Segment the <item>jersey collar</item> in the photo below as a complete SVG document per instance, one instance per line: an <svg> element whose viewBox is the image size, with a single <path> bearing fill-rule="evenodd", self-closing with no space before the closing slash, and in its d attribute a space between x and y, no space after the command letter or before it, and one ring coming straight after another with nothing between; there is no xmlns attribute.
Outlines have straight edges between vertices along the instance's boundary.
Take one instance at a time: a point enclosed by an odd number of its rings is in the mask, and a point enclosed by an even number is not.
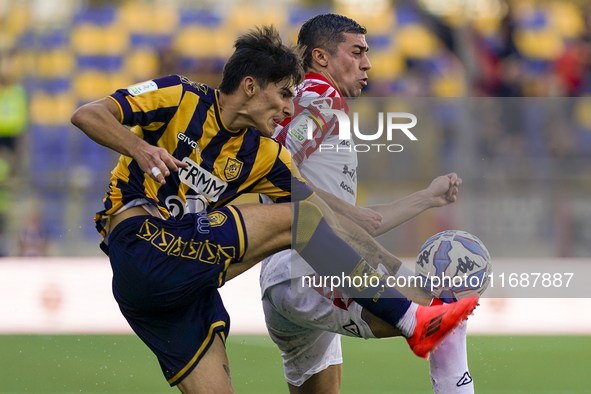
<svg viewBox="0 0 591 394"><path fill-rule="evenodd" d="M343 96L336 86L335 87L331 81L321 74L313 72L311 72L305 74L305 79L316 79L324 81L337 91L340 97L344 97Z"/></svg>
<svg viewBox="0 0 591 394"><path fill-rule="evenodd" d="M220 128L221 133L231 137L235 137L240 135L248 129L231 130L225 126L221 116L221 109L219 103L219 93L218 89L214 89L215 94L215 98L214 109L216 120L217 123Z"/></svg>

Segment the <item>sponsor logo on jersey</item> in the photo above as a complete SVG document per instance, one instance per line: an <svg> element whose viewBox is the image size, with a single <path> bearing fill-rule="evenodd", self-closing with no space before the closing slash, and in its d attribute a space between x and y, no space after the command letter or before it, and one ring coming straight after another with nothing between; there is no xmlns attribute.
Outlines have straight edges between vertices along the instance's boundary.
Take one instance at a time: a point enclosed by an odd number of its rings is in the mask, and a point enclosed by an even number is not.
<svg viewBox="0 0 591 394"><path fill-rule="evenodd" d="M291 127L288 132L291 137L296 140L300 143L303 143L306 139L307 129L307 125L296 125L295 127Z"/></svg>
<svg viewBox="0 0 591 394"><path fill-rule="evenodd" d="M343 325L343 329L347 331L357 337L361 338L361 336L359 328L355 322L352 322L354 321L350 319L350 323L344 326Z"/></svg>
<svg viewBox="0 0 591 394"><path fill-rule="evenodd" d="M355 179L355 175L356 169L349 170L349 167L346 165L344 165L342 173L344 174L348 174L351 178L351 179Z"/></svg>
<svg viewBox="0 0 591 394"><path fill-rule="evenodd" d="M464 373L464 374L461 378L457 383L456 386L459 387L466 385L472 382L473 380L468 371Z"/></svg>
<svg viewBox="0 0 591 394"><path fill-rule="evenodd" d="M243 162L233 158L228 158L224 170L224 175L227 181L231 181L235 179L240 175L242 167L243 167Z"/></svg>
<svg viewBox="0 0 591 394"><path fill-rule="evenodd" d="M193 140L188 136L185 134L181 132L180 131L177 135L177 138L181 141L185 142L186 143L193 149L196 149L200 154L200 148L199 150L198 142Z"/></svg>
<svg viewBox="0 0 591 394"><path fill-rule="evenodd" d="M127 89L130 94L134 97L147 92L157 90L158 88L157 84L153 81L149 81L130 87Z"/></svg>
<svg viewBox="0 0 591 394"><path fill-rule="evenodd" d="M355 196L355 191L348 185L343 182L345 181L342 181L340 185L341 188L352 195Z"/></svg>
<svg viewBox="0 0 591 394"><path fill-rule="evenodd" d="M209 89L209 87L208 86L202 83L192 81L187 78L188 77L181 76L180 78L181 82L189 85L198 90L203 92L206 95Z"/></svg>
<svg viewBox="0 0 591 394"><path fill-rule="evenodd" d="M179 168L179 177L182 183L190 187L191 189L207 198L208 200L213 202L217 201L222 194L226 189L228 185L226 182L202 168L195 162L187 157L184 157L183 162L188 164L188 166L183 168Z"/></svg>

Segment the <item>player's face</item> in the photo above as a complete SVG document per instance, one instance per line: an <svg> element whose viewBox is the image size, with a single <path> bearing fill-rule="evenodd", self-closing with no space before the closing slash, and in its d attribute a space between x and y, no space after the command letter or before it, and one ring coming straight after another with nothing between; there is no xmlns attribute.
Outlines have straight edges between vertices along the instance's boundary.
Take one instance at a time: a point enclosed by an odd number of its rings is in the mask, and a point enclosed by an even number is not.
<svg viewBox="0 0 591 394"><path fill-rule="evenodd" d="M346 40L338 45L337 53L333 56L329 55L328 59L327 70L339 92L345 97L357 97L361 94L361 90L367 85L367 71L372 67L366 54L369 49L363 34L349 33L344 33Z"/></svg>
<svg viewBox="0 0 591 394"><path fill-rule="evenodd" d="M257 84L258 90L252 100L250 113L257 129L264 135L270 137L274 134L276 128L285 118L293 116L293 104L292 99L294 95L294 88L283 82L278 83L269 83L265 89L261 89Z"/></svg>

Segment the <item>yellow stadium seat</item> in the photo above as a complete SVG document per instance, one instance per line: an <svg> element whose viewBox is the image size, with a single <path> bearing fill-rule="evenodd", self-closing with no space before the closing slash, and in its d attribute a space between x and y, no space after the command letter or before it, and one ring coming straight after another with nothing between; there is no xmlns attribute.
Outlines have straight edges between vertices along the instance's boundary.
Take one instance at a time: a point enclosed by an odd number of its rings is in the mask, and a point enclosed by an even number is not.
<svg viewBox="0 0 591 394"><path fill-rule="evenodd" d="M16 37L20 35L29 28L31 21L31 15L32 13L28 5L23 2L12 2L12 4L8 6L8 13L2 17L2 21L0 24L0 31L10 35L10 37Z"/></svg>
<svg viewBox="0 0 591 394"><path fill-rule="evenodd" d="M557 1L550 4L548 14L550 18L550 23L557 33L566 38L575 38L582 34L585 29L583 17L579 8L574 3L566 1Z"/></svg>
<svg viewBox="0 0 591 394"><path fill-rule="evenodd" d="M76 108L77 104L71 94L49 95L40 91L32 96L30 104L30 112L31 122L42 125L52 125L69 124L70 117Z"/></svg>
<svg viewBox="0 0 591 394"><path fill-rule="evenodd" d="M38 76L44 78L53 78L66 77L70 76L75 67L75 60L73 55L69 49L60 49L52 51L37 53L36 64L37 64L36 71Z"/></svg>
<svg viewBox="0 0 591 394"><path fill-rule="evenodd" d="M409 58L422 59L430 58L437 54L440 48L440 44L438 38L433 35L428 29L423 26L416 24L411 24L402 28L397 32L395 37L398 42L398 46L402 54Z"/></svg>
<svg viewBox="0 0 591 394"><path fill-rule="evenodd" d="M229 30L235 35L242 33L256 26L269 25L274 25L280 31L286 28L288 15L287 14L288 10L284 5L267 2L263 4L250 2L242 2L233 6L233 10L226 17L223 26L224 30Z"/></svg>
<svg viewBox="0 0 591 394"><path fill-rule="evenodd" d="M203 26L192 26L181 30L174 39L173 47L181 56L192 57L203 57L214 56L217 51L216 44L211 29Z"/></svg>
<svg viewBox="0 0 591 394"><path fill-rule="evenodd" d="M150 78L154 78L158 74L159 64L158 54L154 50L148 49L141 49L136 51L135 51L125 57L125 69L127 74L134 80L146 80Z"/></svg>
<svg viewBox="0 0 591 394"><path fill-rule="evenodd" d="M384 34L393 31L396 27L396 16L393 9L389 4L385 4L383 9L378 12L374 12L374 10L370 10L370 12L364 12L356 6L352 6L338 2L334 9L335 13L343 15L353 19L361 25L367 28L369 34Z"/></svg>
<svg viewBox="0 0 591 394"><path fill-rule="evenodd" d="M406 70L406 64L404 59L399 52L393 49L389 49L377 52L371 51L369 56L372 67L370 71L369 70L370 79L391 80L400 76Z"/></svg>
<svg viewBox="0 0 591 394"><path fill-rule="evenodd" d="M186 57L192 57L196 58L203 57L207 58L216 57L228 57L232 52L233 43L236 37L233 33L221 28L214 29L201 26L191 26L181 31L174 39L173 47L179 55Z"/></svg>
<svg viewBox="0 0 591 394"><path fill-rule="evenodd" d="M439 97L462 97L466 95L466 86L462 77L462 75L445 75L440 77L433 80L431 86L432 92L434 96Z"/></svg>
<svg viewBox="0 0 591 394"><path fill-rule="evenodd" d="M112 93L109 84L109 79L107 74L94 71L86 71L78 74L73 81L74 92L80 101L92 101L106 96Z"/></svg>
<svg viewBox="0 0 591 394"><path fill-rule="evenodd" d="M178 25L179 15L179 11L174 3L168 2L165 4L158 4L136 1L128 1L121 5L120 12L122 24L126 26L131 33L153 34L157 35L164 34L172 34Z"/></svg>
<svg viewBox="0 0 591 394"><path fill-rule="evenodd" d="M481 34L485 36L491 36L499 30L501 23L501 19L497 17L482 17L472 21L472 26Z"/></svg>
<svg viewBox="0 0 591 394"><path fill-rule="evenodd" d="M86 102L96 100L100 98L105 97L113 93L118 89L126 88L139 81L124 73L118 73L110 74L93 71L86 71L78 74L74 79L73 83L74 91L79 101Z"/></svg>
<svg viewBox="0 0 591 394"><path fill-rule="evenodd" d="M548 60L554 60L561 54L564 48L564 44L561 38L556 32L551 29L538 30L540 31L530 30L522 30L515 33L514 36L515 43L518 51L527 57L535 59Z"/></svg>
<svg viewBox="0 0 591 394"><path fill-rule="evenodd" d="M127 30L116 26L102 27L90 24L84 24L74 28L71 35L72 46L77 53L84 55L116 55L125 53L129 45L129 35Z"/></svg>

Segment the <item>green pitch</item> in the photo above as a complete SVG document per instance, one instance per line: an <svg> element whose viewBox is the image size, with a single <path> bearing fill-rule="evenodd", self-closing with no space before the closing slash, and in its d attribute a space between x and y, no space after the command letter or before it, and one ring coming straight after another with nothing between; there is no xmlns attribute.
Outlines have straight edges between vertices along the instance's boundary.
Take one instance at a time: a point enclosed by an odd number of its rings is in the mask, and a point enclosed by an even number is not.
<svg viewBox="0 0 591 394"><path fill-rule="evenodd" d="M169 388L160 371L157 361L136 336L127 335L41 336L8 335L0 337L0 393L175 393L180 391ZM478 393L588 393L591 385L588 374L591 363L591 336L546 337L516 336L469 336L468 341L470 367ZM361 393L366 394L393 393L431 393L427 362L412 355L402 339L366 340L344 338L344 369L343 394ZM234 385L237 393L287 393L279 352L267 336L236 336L229 337L228 350Z"/></svg>

